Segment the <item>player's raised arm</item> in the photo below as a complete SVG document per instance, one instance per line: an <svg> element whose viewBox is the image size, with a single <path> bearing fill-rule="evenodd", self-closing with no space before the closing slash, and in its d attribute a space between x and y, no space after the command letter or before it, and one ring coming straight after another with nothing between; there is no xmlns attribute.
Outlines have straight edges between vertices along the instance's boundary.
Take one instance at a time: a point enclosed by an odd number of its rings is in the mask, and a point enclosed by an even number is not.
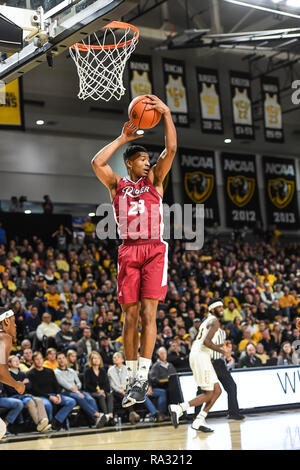
<svg viewBox="0 0 300 470"><path fill-rule="evenodd" d="M146 95L148 99L144 101L148 107L147 109L155 109L163 114L165 131L165 148L161 154L156 164L152 167L151 171L153 172L154 180L157 184L162 183L164 179L170 170L174 158L177 150L177 135L175 126L172 117L170 110L166 104L154 95Z"/></svg>
<svg viewBox="0 0 300 470"><path fill-rule="evenodd" d="M130 122L126 122L123 127L121 135L116 139L109 144L102 148L93 158L91 162L93 168L96 175L103 184L110 190L114 189L117 185L120 178L120 176L116 174L108 164L107 162L118 149L123 145L132 140L140 138L141 136L134 134L136 129Z"/></svg>

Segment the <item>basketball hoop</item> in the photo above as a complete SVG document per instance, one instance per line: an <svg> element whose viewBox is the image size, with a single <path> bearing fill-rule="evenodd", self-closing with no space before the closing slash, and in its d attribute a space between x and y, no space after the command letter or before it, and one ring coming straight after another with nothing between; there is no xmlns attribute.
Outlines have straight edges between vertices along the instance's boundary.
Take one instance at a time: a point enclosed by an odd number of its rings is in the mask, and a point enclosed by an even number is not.
<svg viewBox="0 0 300 470"><path fill-rule="evenodd" d="M90 98L94 100L102 99L108 101L113 97L118 100L125 94L125 88L123 85L123 74L126 63L132 53L135 49L138 42L139 34L139 29L128 23L113 21L102 28L104 29L103 37L99 38L96 33L88 37L88 41L86 43L82 40L69 48L70 54L76 65L79 78L79 90L78 97L83 100ZM114 29L124 29L123 35L118 40ZM112 40L110 44L106 44L108 32L112 34Z"/></svg>

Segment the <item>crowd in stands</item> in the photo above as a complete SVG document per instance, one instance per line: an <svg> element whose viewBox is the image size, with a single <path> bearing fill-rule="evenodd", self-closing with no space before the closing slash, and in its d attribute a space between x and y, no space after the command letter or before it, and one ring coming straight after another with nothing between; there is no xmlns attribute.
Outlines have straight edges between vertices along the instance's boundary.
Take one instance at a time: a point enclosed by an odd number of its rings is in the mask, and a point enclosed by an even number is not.
<svg viewBox="0 0 300 470"><path fill-rule="evenodd" d="M124 362L122 335L123 314L116 298L117 280L117 256L118 240L99 240L93 236L91 219L88 223L85 239L81 242L70 234L63 234L61 229L53 237L53 246L45 245L43 240L35 236L30 240L10 240L0 246L0 306L14 308L17 332L9 360L9 366L12 376L26 383L26 393L23 398L10 387L2 385L0 391L0 409L6 409L5 420L8 425L24 423L24 419L29 416L37 431L57 430L69 426L70 416L80 409L88 425L96 427L116 424L118 415L122 415L122 419L133 424L141 419L142 411L135 407L122 410L121 403L126 385L126 368ZM259 367L300 364L299 352L295 346L300 333L295 326L295 318L300 315L300 257L299 244L279 243L261 235L252 245L243 240L228 240L223 243L212 235L207 235L204 247L199 251L186 251L184 239L169 241L168 291L165 301L157 306L157 335L150 373L150 385L144 408L153 422L167 420L168 388L169 377L177 372L189 371L189 352L201 322L208 313L208 303L211 298L222 298L224 303L222 325L233 350L226 358L227 368Z"/></svg>

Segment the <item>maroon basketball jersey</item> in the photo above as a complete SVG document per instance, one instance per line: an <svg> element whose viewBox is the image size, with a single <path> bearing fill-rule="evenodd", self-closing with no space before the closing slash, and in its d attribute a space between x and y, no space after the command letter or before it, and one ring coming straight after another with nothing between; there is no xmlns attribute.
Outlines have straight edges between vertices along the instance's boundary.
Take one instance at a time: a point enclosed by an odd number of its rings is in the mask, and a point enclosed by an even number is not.
<svg viewBox="0 0 300 470"><path fill-rule="evenodd" d="M118 231L121 239L125 240L156 239L161 239L163 230L162 198L150 180L147 176L141 178L135 182L131 181L128 176L121 178L117 186L116 193L112 203L114 208L116 221L118 226Z"/></svg>

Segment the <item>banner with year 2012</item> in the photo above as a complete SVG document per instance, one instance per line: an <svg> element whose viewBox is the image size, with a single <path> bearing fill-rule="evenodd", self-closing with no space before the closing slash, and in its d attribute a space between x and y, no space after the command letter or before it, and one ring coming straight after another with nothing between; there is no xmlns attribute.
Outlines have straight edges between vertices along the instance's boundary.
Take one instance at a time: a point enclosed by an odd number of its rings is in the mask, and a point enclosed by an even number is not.
<svg viewBox="0 0 300 470"><path fill-rule="evenodd" d="M264 116L264 124L265 140L269 142L282 143L284 142L283 120L282 115L282 111L280 101L280 92L279 81L277 77L270 77L266 76L261 78L261 86L263 106Z"/></svg>
<svg viewBox="0 0 300 470"><path fill-rule="evenodd" d="M279 228L296 230L300 228L299 215L299 211L297 199L297 187L295 163L294 159L278 158L275 157L263 156L263 163L265 183L265 194L268 225L274 225Z"/></svg>
<svg viewBox="0 0 300 470"><path fill-rule="evenodd" d="M213 69L209 69L201 67L196 67L196 73L198 88L198 93L200 109L201 123L201 128L203 133L216 134L224 134L220 95L218 71Z"/></svg>
<svg viewBox="0 0 300 470"><path fill-rule="evenodd" d="M251 87L250 74L243 72L230 71L230 83L232 106L232 113L233 123L234 137L238 139L254 139L255 136L254 129L252 107L252 102Z"/></svg>
<svg viewBox="0 0 300 470"><path fill-rule="evenodd" d="M222 161L224 192L226 207L226 223L228 227L237 228L244 226L254 226L257 221L261 221L261 215L257 183L257 179L255 155L240 154L226 153L222 153L221 159Z"/></svg>
<svg viewBox="0 0 300 470"><path fill-rule="evenodd" d="M133 55L129 60L129 81L130 101L140 95L153 94L152 62L151 56L143 55Z"/></svg>
<svg viewBox="0 0 300 470"><path fill-rule="evenodd" d="M187 90L185 74L185 66L183 61L172 59L163 59L164 85L165 89L166 103L170 109L175 125L181 127L189 127L189 118L188 105Z"/></svg>
<svg viewBox="0 0 300 470"><path fill-rule="evenodd" d="M204 204L204 224L207 226L211 226L215 223L220 223L219 216L219 212L217 194L215 160L215 155L213 151L200 150L194 149L180 148L179 153L181 172L183 180L182 186L183 190L183 197L184 203L194 205L193 209L196 208L196 204Z"/></svg>

